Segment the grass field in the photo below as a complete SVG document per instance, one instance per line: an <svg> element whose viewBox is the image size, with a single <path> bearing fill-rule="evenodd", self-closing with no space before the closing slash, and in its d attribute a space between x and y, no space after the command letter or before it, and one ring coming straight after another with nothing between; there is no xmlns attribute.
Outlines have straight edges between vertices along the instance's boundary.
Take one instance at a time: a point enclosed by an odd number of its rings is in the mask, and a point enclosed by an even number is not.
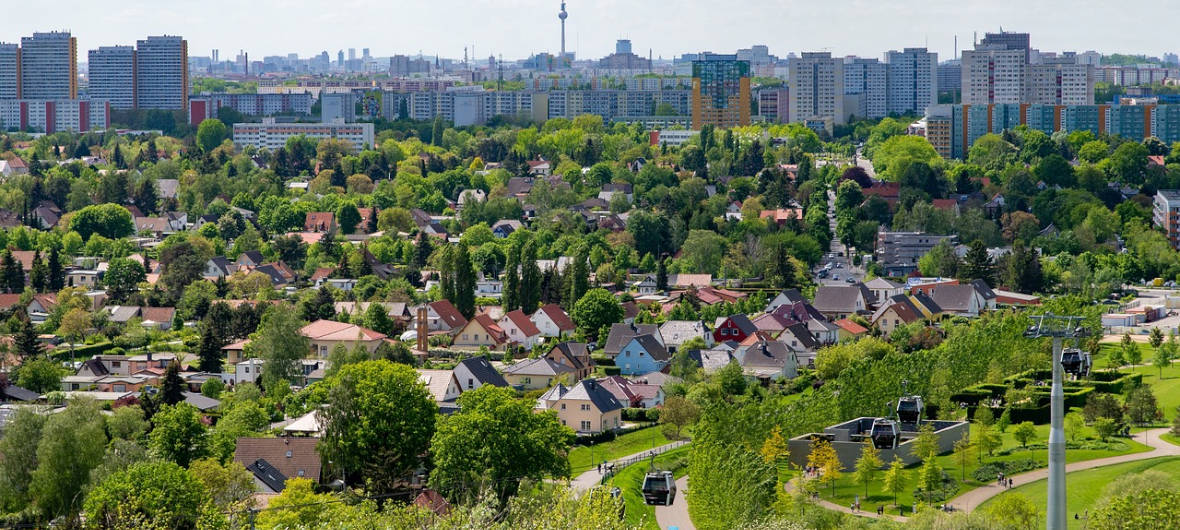
<svg viewBox="0 0 1180 530"><path fill-rule="evenodd" d="M616 486L621 489L625 505L625 520L631 527L658 530L659 526L656 521L654 507L645 503L641 491L644 478L649 468L649 462L645 461L626 467L613 476L608 482L607 486ZM655 457L655 466L660 469L671 469L677 478L683 476L687 469L688 447L681 447ZM678 491L674 503L686 502L682 492Z"/></svg>
<svg viewBox="0 0 1180 530"><path fill-rule="evenodd" d="M820 492L822 498L843 506L850 505L858 494L861 498L862 510L871 511L881 504L893 505L893 496L883 491L884 470L877 473L874 484L869 487L869 495L865 497L865 486L854 483L850 469L837 481L835 496L829 485ZM983 455L984 463L990 462L1032 459L1043 467L1047 465L1047 451L1044 447L1048 437L1049 425L1039 425L1037 429L1038 437L1030 445L1039 445L1039 448L1022 449L1013 436L1013 427L1002 435L1004 445L991 457ZM1068 449L1066 455L1067 463L1146 451L1148 447L1134 441L1119 439L1123 445L1122 450L1100 449ZM917 483L917 465L906 469L906 488L898 497L898 504L908 507L913 504L913 492ZM972 460L965 470L966 480L961 483L957 495L983 485L972 478L972 474L980 465L978 452L973 450ZM938 463L949 476L959 479L964 477L963 471L957 464L952 453L937 457ZM1092 429L1087 427L1083 437L1094 437ZM972 436L977 431L973 425Z"/></svg>
<svg viewBox="0 0 1180 530"><path fill-rule="evenodd" d="M663 435L659 426L655 426L628 433L621 436L612 441L589 446L577 446L572 449L569 455L572 475L576 476L584 472L596 468L596 465L604 460L609 461L634 454L672 442Z"/></svg>
<svg viewBox="0 0 1180 530"><path fill-rule="evenodd" d="M1142 363L1134 367L1125 367L1121 370L1143 374L1143 383L1152 387L1154 393L1168 423L1176 417L1177 409L1180 405L1180 363L1174 363L1170 366L1163 369L1161 379L1161 369L1151 365L1156 350L1148 344L1142 343L1138 346L1142 354ZM1110 350L1121 347L1118 343L1102 343L1099 349L1099 353L1094 357L1094 364L1098 369L1103 370L1107 368L1107 359Z"/></svg>
<svg viewBox="0 0 1180 530"><path fill-rule="evenodd" d="M1067 517L1070 529L1081 529L1084 521L1073 519L1073 513L1082 514L1091 509L1101 495L1104 486L1117 477L1126 474L1143 472L1149 469L1153 469L1173 475L1180 473L1180 457L1164 457L1115 465L1070 473L1066 475L1067 491ZM1047 501L1047 480L1040 480L1014 488L1010 494L1018 494L1024 496L1043 509ZM984 508L994 501L994 498L980 506ZM1044 528L1043 520L1040 528Z"/></svg>

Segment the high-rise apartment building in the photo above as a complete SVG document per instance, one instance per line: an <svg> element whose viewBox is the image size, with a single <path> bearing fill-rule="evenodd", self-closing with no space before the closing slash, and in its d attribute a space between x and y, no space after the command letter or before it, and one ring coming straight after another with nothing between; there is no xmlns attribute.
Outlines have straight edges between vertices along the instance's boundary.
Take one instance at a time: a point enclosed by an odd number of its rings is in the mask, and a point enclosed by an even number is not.
<svg viewBox="0 0 1180 530"><path fill-rule="evenodd" d="M1170 243L1176 248L1180 248L1180 190L1170 189L1172 190L1158 190L1153 201L1153 220L1155 225L1164 231Z"/></svg>
<svg viewBox="0 0 1180 530"><path fill-rule="evenodd" d="M721 127L730 127L750 124L750 62L738 60L735 55L701 54L692 63L692 128L698 130L705 124Z"/></svg>
<svg viewBox="0 0 1180 530"><path fill-rule="evenodd" d="M1061 57L1059 58L1046 58L1039 64L1029 66L1029 92L1025 102L1032 103L1067 105L1088 105L1094 103L1094 68L1086 64L1078 64L1075 57Z"/></svg>
<svg viewBox="0 0 1180 530"><path fill-rule="evenodd" d="M774 123L786 123L790 120L789 109L789 88L765 88L758 91L757 95L758 107L758 113L764 120Z"/></svg>
<svg viewBox="0 0 1180 530"><path fill-rule="evenodd" d="M791 59L789 69L789 110L792 122L826 122L841 124L845 123L844 106L844 84L843 59L832 58L830 52L804 52L801 57Z"/></svg>
<svg viewBox="0 0 1180 530"><path fill-rule="evenodd" d="M997 46L980 46L973 50L962 51L961 80L962 100L963 104L1020 103L1024 100L1027 83L1027 50L1002 48Z"/></svg>
<svg viewBox="0 0 1180 530"><path fill-rule="evenodd" d="M977 47L981 47L994 49L1017 50L1023 50L1025 55L1024 59L1026 63L1029 62L1031 54L1030 37L1028 33L1003 32L999 33L986 33L984 39L978 43Z"/></svg>
<svg viewBox="0 0 1180 530"><path fill-rule="evenodd" d="M333 123L340 121L347 123L356 122L356 116L355 107L356 101L352 92L322 93L320 97L321 111L321 122L326 123Z"/></svg>
<svg viewBox="0 0 1180 530"><path fill-rule="evenodd" d="M925 48L904 48L901 52L889 51L886 55L888 87L887 113L892 114L919 114L924 112L927 107L937 104L939 87L939 69L937 53L930 52Z"/></svg>
<svg viewBox="0 0 1180 530"><path fill-rule="evenodd" d="M845 58L843 66L843 93L847 102L850 96L855 97L855 108L850 108L848 113L861 118L879 119L887 115L887 67L876 59L854 58Z"/></svg>
<svg viewBox="0 0 1180 530"><path fill-rule="evenodd" d="M12 43L0 43L0 99L16 99L20 97L20 50L19 45Z"/></svg>
<svg viewBox="0 0 1180 530"><path fill-rule="evenodd" d="M184 109L187 103L189 82L188 69L187 42L180 36L150 36L145 40L137 40L136 61L136 107L142 109Z"/></svg>
<svg viewBox="0 0 1180 530"><path fill-rule="evenodd" d="M88 75L89 79L88 94L93 100L105 100L109 102L112 109L133 109L136 103L136 70L135 49L130 46L110 46L88 51Z"/></svg>
<svg viewBox="0 0 1180 530"><path fill-rule="evenodd" d="M77 50L76 39L68 32L34 33L33 37L22 37L19 57L20 97L27 99L42 100L64 100L77 98Z"/></svg>

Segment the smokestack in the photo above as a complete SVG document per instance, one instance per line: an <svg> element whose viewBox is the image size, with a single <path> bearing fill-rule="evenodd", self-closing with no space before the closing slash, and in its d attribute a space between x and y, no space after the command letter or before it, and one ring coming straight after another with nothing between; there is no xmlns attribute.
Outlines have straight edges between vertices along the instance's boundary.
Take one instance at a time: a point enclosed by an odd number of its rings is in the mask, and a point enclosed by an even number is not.
<svg viewBox="0 0 1180 530"><path fill-rule="evenodd" d="M428 317L428 312L427 307L424 305L419 307L417 313L417 349L421 352L426 352L428 349L427 339L428 333L428 327L427 323Z"/></svg>

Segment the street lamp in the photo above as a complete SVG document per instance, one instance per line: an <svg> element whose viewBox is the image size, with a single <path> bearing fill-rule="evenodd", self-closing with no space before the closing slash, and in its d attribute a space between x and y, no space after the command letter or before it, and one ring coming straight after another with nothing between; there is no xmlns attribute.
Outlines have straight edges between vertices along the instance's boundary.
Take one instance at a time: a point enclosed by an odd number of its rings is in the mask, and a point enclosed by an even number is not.
<svg viewBox="0 0 1180 530"><path fill-rule="evenodd" d="M1088 335L1088 331L1082 324L1083 316L1061 316L1047 313L1032 317L1033 323L1024 333L1025 337L1033 338L1052 337L1052 345L1051 431L1048 444L1049 460L1047 526L1048 530L1066 530L1065 436L1063 423L1064 405L1062 354L1064 340L1068 338L1075 339Z"/></svg>

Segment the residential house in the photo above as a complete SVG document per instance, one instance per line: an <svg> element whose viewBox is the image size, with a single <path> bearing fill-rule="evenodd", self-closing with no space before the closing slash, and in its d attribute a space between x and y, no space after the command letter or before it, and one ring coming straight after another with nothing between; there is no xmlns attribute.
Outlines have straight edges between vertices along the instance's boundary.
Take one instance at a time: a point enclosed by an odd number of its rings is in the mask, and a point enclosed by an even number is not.
<svg viewBox="0 0 1180 530"><path fill-rule="evenodd" d="M134 375L144 371L157 370L161 373L166 369L168 365L177 360L177 356L173 353L161 352L149 352L147 353L128 357L129 367L129 374Z"/></svg>
<svg viewBox="0 0 1180 530"><path fill-rule="evenodd" d="M637 375L660 370L668 364L670 357L664 346L652 335L639 335L634 337L623 346L615 358L616 366L620 369L620 373L624 375Z"/></svg>
<svg viewBox="0 0 1180 530"><path fill-rule="evenodd" d="M45 229L52 228L57 225L60 220L62 213L61 209L49 201L41 201L40 205L35 208L32 213L32 217L35 222L40 228Z"/></svg>
<svg viewBox="0 0 1180 530"><path fill-rule="evenodd" d="M531 160L527 162L529 170L529 175L545 177L550 176L552 168L549 161L541 160Z"/></svg>
<svg viewBox="0 0 1180 530"><path fill-rule="evenodd" d="M761 340L749 346L739 349L734 356L746 375L768 380L791 379L798 375L799 360L795 352L786 345L780 342Z"/></svg>
<svg viewBox="0 0 1180 530"><path fill-rule="evenodd" d="M134 217L135 230L137 234L147 234L158 239L162 239L167 234L173 233L172 226L166 218L162 217Z"/></svg>
<svg viewBox="0 0 1180 530"><path fill-rule="evenodd" d="M884 336L888 336L897 328L903 325L923 320L922 314L909 299L902 296L891 298L889 303L881 306L872 316L870 322L879 329Z"/></svg>
<svg viewBox="0 0 1180 530"><path fill-rule="evenodd" d="M216 256L207 260L202 276L206 278L210 278L215 279L229 276L238 270L238 266L223 256Z"/></svg>
<svg viewBox="0 0 1180 530"><path fill-rule="evenodd" d="M533 390L547 388L555 383L564 381L572 377L573 371L569 366L553 361L546 357L526 359L504 367L503 375L510 385L526 390Z"/></svg>
<svg viewBox="0 0 1180 530"><path fill-rule="evenodd" d="M672 274L668 276L668 286L675 289L697 289L710 287L712 282L712 274Z"/></svg>
<svg viewBox="0 0 1180 530"><path fill-rule="evenodd" d="M563 365L571 369L574 379L578 380L586 378L593 372L594 364L589 349L585 343L563 342L554 346L545 357L550 360Z"/></svg>
<svg viewBox="0 0 1180 530"><path fill-rule="evenodd" d="M294 282L296 278L295 274L283 261L264 264L258 267L254 268L252 272L259 272L267 275L271 282L272 286L277 287L283 286Z"/></svg>
<svg viewBox="0 0 1180 530"><path fill-rule="evenodd" d="M655 275L647 275L640 281L634 284L634 288L638 295L642 296L645 295L651 295L658 292L658 283Z"/></svg>
<svg viewBox="0 0 1180 530"><path fill-rule="evenodd" d="M669 352L674 353L686 342L694 338L699 338L703 340L706 348L713 345L713 336L711 332L703 321L692 321L670 320L660 326L660 335L664 338L664 343Z"/></svg>
<svg viewBox="0 0 1180 530"><path fill-rule="evenodd" d="M498 324L500 328L506 335L508 342L517 344L526 349L530 349L543 340L543 336L537 326L520 309L516 309L505 314Z"/></svg>
<svg viewBox="0 0 1180 530"><path fill-rule="evenodd" d="M240 267L256 267L261 266L264 262L264 258L261 252L256 250L252 250L250 251L242 252L233 263Z"/></svg>
<svg viewBox="0 0 1180 530"><path fill-rule="evenodd" d="M636 324L614 323L611 326L603 351L606 356L614 359L619 353L634 337L642 335L652 335L662 345L663 339L658 326L654 324Z"/></svg>
<svg viewBox="0 0 1180 530"><path fill-rule="evenodd" d="M427 326L428 332L440 332L450 334L454 334L458 332L467 325L467 320L454 306L450 301L445 299L427 304ZM415 312L415 326L417 316Z"/></svg>
<svg viewBox="0 0 1180 530"><path fill-rule="evenodd" d="M359 234L368 234L376 232L376 228L378 225L379 208L375 207L362 207L357 209L360 219L355 228L354 233Z"/></svg>
<svg viewBox="0 0 1180 530"><path fill-rule="evenodd" d="M834 323L839 329L838 334L838 340L841 342L857 339L867 335L869 331L867 328L848 319L840 319Z"/></svg>
<svg viewBox="0 0 1180 530"><path fill-rule="evenodd" d="M493 350L503 348L508 340L504 330L486 313L482 313L471 319L454 337L453 348L477 349L482 346Z"/></svg>
<svg viewBox="0 0 1180 530"><path fill-rule="evenodd" d="M493 235L498 238L506 238L514 232L523 228L523 224L518 220L512 219L510 220L500 220L494 223L491 228Z"/></svg>
<svg viewBox="0 0 1180 530"><path fill-rule="evenodd" d="M638 382L617 376L609 376L598 380L601 386L611 393L620 403L629 408L653 408L661 406L664 402L665 396L663 389L658 385Z"/></svg>
<svg viewBox="0 0 1180 530"><path fill-rule="evenodd" d="M773 298L768 304L765 309L766 312L772 312L782 305L790 305L798 303L806 303L807 300L798 289L791 288L785 289Z"/></svg>
<svg viewBox="0 0 1180 530"><path fill-rule="evenodd" d="M501 374L494 369L486 356L476 356L459 362L453 369L454 374L462 392L473 390L485 385L490 385L500 387L506 387L510 386Z"/></svg>
<svg viewBox="0 0 1180 530"><path fill-rule="evenodd" d="M905 285L893 282L885 278L878 277L869 281L864 284L873 295L874 304L879 304L891 297L905 292Z"/></svg>
<svg viewBox="0 0 1180 530"><path fill-rule="evenodd" d="M976 286L972 284L964 285L942 285L930 290L930 296L943 311L957 315L974 317L985 311L987 302L983 294L979 292Z"/></svg>
<svg viewBox="0 0 1180 530"><path fill-rule="evenodd" d="M713 331L714 340L719 343L729 341L740 342L757 331L757 327L753 323L746 314L734 314L724 319Z"/></svg>
<svg viewBox="0 0 1180 530"><path fill-rule="evenodd" d="M544 337L560 337L571 334L576 330L576 326L566 312L557 304L550 303L544 305L531 315L530 319L536 326L540 333Z"/></svg>
<svg viewBox="0 0 1180 530"><path fill-rule="evenodd" d="M343 346L350 351L359 346L371 353L386 339L386 335L354 324L337 322L330 320L321 319L310 323L301 328L299 334L310 340L311 348L311 354L321 359L326 359L337 346Z"/></svg>
<svg viewBox="0 0 1180 530"><path fill-rule="evenodd" d="M246 359L245 358L244 349L250 341L249 339L238 341L222 347L221 349L226 358L226 364L232 366Z"/></svg>
<svg viewBox="0 0 1180 530"><path fill-rule="evenodd" d="M802 208L781 208L777 209L760 211L759 218L768 220L781 227L794 220L801 222L803 218L803 213Z"/></svg>
<svg viewBox="0 0 1180 530"><path fill-rule="evenodd" d="M559 385L540 399L539 403L551 403L549 409L555 411L562 424L572 428L578 435L590 435L620 428L622 424L621 412L624 406L614 395L593 379L584 379L566 390L564 385Z"/></svg>
<svg viewBox="0 0 1180 530"><path fill-rule="evenodd" d="M27 313L33 323L39 324L45 321L49 315L57 306L56 294L49 293L43 294L34 294L29 304L26 308Z"/></svg>
<svg viewBox="0 0 1180 530"><path fill-rule="evenodd" d="M534 185L534 177L511 177L506 186L508 196L523 199L528 197Z"/></svg>
<svg viewBox="0 0 1180 530"><path fill-rule="evenodd" d="M253 474L258 491L266 493L279 493L285 488L288 478L305 478L318 485L321 477L321 458L317 448L319 439L310 437L284 437L274 438L237 438L233 461L243 466Z"/></svg>
<svg viewBox="0 0 1180 530"><path fill-rule="evenodd" d="M786 327L776 340L785 344L793 351L801 353L815 352L820 345L813 337L805 325L801 323L793 323Z"/></svg>
<svg viewBox="0 0 1180 530"><path fill-rule="evenodd" d="M486 201L486 193L480 189L465 189L459 192L456 211L462 211L464 207L475 202L482 202Z"/></svg>
<svg viewBox="0 0 1180 530"><path fill-rule="evenodd" d="M857 285L843 286L822 285L817 287L813 306L830 321L848 317L852 315L868 311L874 295L862 283Z"/></svg>
<svg viewBox="0 0 1180 530"><path fill-rule="evenodd" d="M234 378L232 382L235 384L243 382L256 382L260 378L264 361L261 359L255 358L243 360L233 364L234 368Z"/></svg>
<svg viewBox="0 0 1180 530"><path fill-rule="evenodd" d="M103 273L103 271L88 269L67 269L65 272L65 287L84 287L88 289L96 289L100 284Z"/></svg>
<svg viewBox="0 0 1180 530"><path fill-rule="evenodd" d="M304 232L327 233L334 233L337 227L335 220L334 212L307 212L305 217Z"/></svg>
<svg viewBox="0 0 1180 530"><path fill-rule="evenodd" d="M452 409L458 408L454 403L463 392L453 370L440 370L418 369L419 379L426 387L440 408L446 407Z"/></svg>

